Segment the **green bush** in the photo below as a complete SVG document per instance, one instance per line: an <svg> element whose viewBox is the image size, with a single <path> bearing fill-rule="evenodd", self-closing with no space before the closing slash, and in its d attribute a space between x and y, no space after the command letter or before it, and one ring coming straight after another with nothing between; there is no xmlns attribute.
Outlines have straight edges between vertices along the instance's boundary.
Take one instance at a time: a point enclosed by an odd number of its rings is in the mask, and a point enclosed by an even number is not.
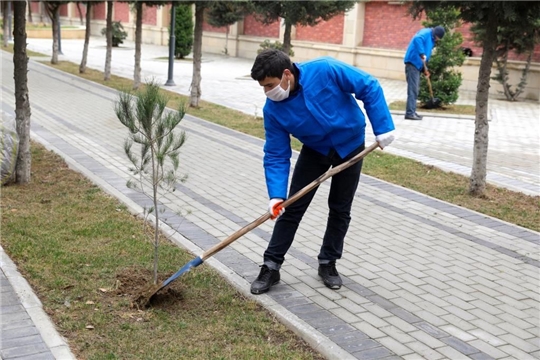
<svg viewBox="0 0 540 360"><path fill-rule="evenodd" d="M179 4L176 6L175 23L175 57L178 59L182 59L191 53L194 39L193 38L193 21L191 5L189 4ZM170 28L169 31L170 34Z"/></svg>
<svg viewBox="0 0 540 360"><path fill-rule="evenodd" d="M270 42L271 41L267 39L262 43L260 44L260 48L257 52L258 54L262 52L264 50L269 48L283 51L283 45L280 41ZM292 49L292 45L291 43L291 48L289 51L289 56L292 57L294 56L294 52Z"/></svg>
<svg viewBox="0 0 540 360"><path fill-rule="evenodd" d="M461 48L463 38L459 32L452 32L453 29L459 25L459 10L455 9L451 11L430 11L427 15L428 20L422 23L424 26L429 27L440 25L444 27L446 31L445 36L438 43L428 63L428 68L431 75L430 78L434 97L439 98L442 104L451 104L457 102L459 95L459 88L462 82L462 74L455 69L459 67L464 63L465 56ZM418 100L425 104L432 99L429 90L426 78L422 75Z"/></svg>
<svg viewBox="0 0 540 360"><path fill-rule="evenodd" d="M122 25L119 21L113 21L112 24L113 33L112 38L112 45L113 47L117 47L124 42L122 41L125 40L128 34L127 33L124 29ZM102 35L106 35L106 27L101 29L101 33Z"/></svg>

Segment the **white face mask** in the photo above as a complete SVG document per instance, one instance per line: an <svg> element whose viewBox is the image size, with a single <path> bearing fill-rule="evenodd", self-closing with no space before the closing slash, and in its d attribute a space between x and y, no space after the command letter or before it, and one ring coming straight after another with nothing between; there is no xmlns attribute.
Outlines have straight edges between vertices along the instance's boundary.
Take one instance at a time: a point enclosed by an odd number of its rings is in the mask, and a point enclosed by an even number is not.
<svg viewBox="0 0 540 360"><path fill-rule="evenodd" d="M284 90L281 86L281 80L280 83L272 89L266 92L265 95L271 100L278 102L286 99L289 97L290 87L290 81L288 81L288 86L286 90ZM282 79L283 81L283 76Z"/></svg>

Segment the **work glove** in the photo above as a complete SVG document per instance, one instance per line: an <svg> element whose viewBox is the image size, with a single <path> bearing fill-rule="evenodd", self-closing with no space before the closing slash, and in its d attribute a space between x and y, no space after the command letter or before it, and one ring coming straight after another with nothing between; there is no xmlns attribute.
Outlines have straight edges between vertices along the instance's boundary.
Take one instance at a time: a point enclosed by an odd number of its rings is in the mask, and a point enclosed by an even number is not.
<svg viewBox="0 0 540 360"><path fill-rule="evenodd" d="M284 200L279 198L272 198L274 199L270 199L268 208L269 210L269 214L271 215L271 219L275 220L285 212L285 208L284 208L280 205L282 204Z"/></svg>
<svg viewBox="0 0 540 360"><path fill-rule="evenodd" d="M383 149L387 146L391 144L395 138L394 135L394 130L391 131L383 134L381 134L376 136L375 139L378 143L380 148Z"/></svg>

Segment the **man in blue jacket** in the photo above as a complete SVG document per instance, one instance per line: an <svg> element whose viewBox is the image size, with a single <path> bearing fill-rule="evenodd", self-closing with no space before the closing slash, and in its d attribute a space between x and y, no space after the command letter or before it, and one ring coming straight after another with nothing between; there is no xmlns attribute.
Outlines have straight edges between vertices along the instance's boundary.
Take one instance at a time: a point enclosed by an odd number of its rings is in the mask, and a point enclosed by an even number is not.
<svg viewBox="0 0 540 360"><path fill-rule="evenodd" d="M409 43L404 59L407 85L407 99L405 119L412 120L422 120L422 117L416 113L416 106L418 97L420 82L420 73L423 72L427 78L430 76L427 66L432 50L435 46L436 42L444 37L445 33L444 27L437 26L434 28L428 28L422 29L416 33Z"/></svg>
<svg viewBox="0 0 540 360"><path fill-rule="evenodd" d="M257 55L250 75L262 86L267 98L263 111L266 142L264 146L264 165L267 188L269 196L269 211L273 219L277 219L272 236L264 255L264 261L259 275L250 287L253 294L264 293L280 280L279 270L292 243L299 224L315 193L316 188L285 209L279 205L286 199L292 151L290 141L291 134L303 143L293 174L288 195L294 194L316 179L330 168L345 162L364 150L366 119L356 100L362 101L380 148L384 148L394 140L394 125L380 84L374 77L350 65L329 57L324 57L301 63L292 63L287 55L280 50L268 49ZM350 211L359 180L362 166L361 161L333 176L328 200L329 212L326 229L318 259L319 264L318 273L326 286L332 289L340 289L342 281L336 269L336 262L342 255L344 240L350 221Z"/></svg>

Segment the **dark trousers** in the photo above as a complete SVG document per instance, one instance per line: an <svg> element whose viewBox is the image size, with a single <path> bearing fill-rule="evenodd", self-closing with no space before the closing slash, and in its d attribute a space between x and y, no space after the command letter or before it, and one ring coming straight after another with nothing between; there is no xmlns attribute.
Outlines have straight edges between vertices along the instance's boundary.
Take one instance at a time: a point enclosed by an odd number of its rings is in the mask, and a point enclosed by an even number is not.
<svg viewBox="0 0 540 360"><path fill-rule="evenodd" d="M355 164L335 175L331 179L331 185L328 200L329 213L326 230L318 258L320 263L327 263L341 258L343 250L344 238L347 232L351 218L350 213L353 200L359 181L362 165L362 160ZM317 187L288 207L284 213L276 222L270 242L264 254L264 263L272 269L278 270L283 262L284 258L292 243L300 222L316 192ZM331 167L339 165L353 157L365 149L363 144L343 159L334 150L327 155L323 155L307 147L303 146L294 170L289 192L290 196L297 192L326 172Z"/></svg>
<svg viewBox="0 0 540 360"><path fill-rule="evenodd" d="M405 66L405 70L407 85L407 93L406 112L405 116L413 116L416 114L417 102L419 92L420 82L420 71L413 65L408 62Z"/></svg>

